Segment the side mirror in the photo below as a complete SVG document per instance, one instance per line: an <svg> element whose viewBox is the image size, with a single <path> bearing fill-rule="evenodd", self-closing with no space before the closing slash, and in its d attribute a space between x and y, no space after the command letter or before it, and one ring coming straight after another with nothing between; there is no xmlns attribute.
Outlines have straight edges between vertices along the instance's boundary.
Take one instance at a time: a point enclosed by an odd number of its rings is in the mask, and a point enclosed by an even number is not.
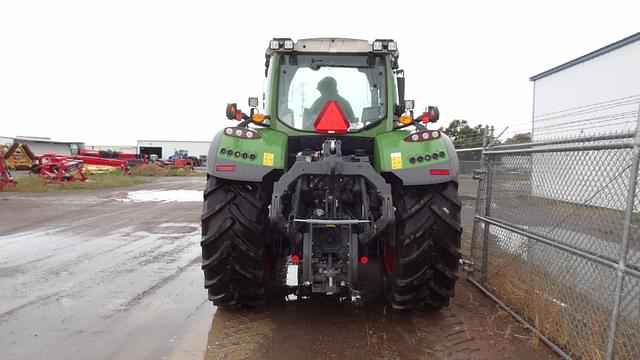
<svg viewBox="0 0 640 360"><path fill-rule="evenodd" d="M398 106L396 106L396 115L400 116L406 110L402 108L404 106L405 88L405 84L404 71L400 69L396 71L397 83L398 102Z"/></svg>
<svg viewBox="0 0 640 360"><path fill-rule="evenodd" d="M237 105L236 103L229 103L231 104L227 104L226 111L226 117L230 120L235 120L238 112Z"/></svg>
<svg viewBox="0 0 640 360"><path fill-rule="evenodd" d="M439 119L439 110L437 106L428 106L427 110L429 114L429 118L430 122L434 123L438 121Z"/></svg>
<svg viewBox="0 0 640 360"><path fill-rule="evenodd" d="M248 106L252 108L257 108L259 105L259 99L256 97L249 97L248 100Z"/></svg>
<svg viewBox="0 0 640 360"><path fill-rule="evenodd" d="M413 110L414 108L415 103L414 100L405 100L404 103L404 107L405 111Z"/></svg>

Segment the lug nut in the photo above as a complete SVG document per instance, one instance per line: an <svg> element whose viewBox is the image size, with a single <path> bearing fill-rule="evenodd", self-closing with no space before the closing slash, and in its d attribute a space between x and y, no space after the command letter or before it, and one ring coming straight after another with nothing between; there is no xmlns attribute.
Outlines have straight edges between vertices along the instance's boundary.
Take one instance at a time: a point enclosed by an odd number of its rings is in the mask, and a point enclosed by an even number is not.
<svg viewBox="0 0 640 360"><path fill-rule="evenodd" d="M238 151L236 151L234 155L235 155L236 158L239 158L241 155L242 154Z"/></svg>
<svg viewBox="0 0 640 360"><path fill-rule="evenodd" d="M440 157L444 158L446 154L445 153L444 151L440 151L439 156L440 154Z"/></svg>
<svg viewBox="0 0 640 360"><path fill-rule="evenodd" d="M424 160L426 161L430 161L431 159L431 155L427 154L424 156Z"/></svg>
<svg viewBox="0 0 640 360"><path fill-rule="evenodd" d="M220 153L222 154L226 154L226 149L225 148L221 148Z"/></svg>
<svg viewBox="0 0 640 360"><path fill-rule="evenodd" d="M422 162L424 161L424 157L422 156L418 156L417 159L418 162Z"/></svg>
<svg viewBox="0 0 640 360"><path fill-rule="evenodd" d="M250 154L249 156L250 160L254 160L256 159L256 155L254 154Z"/></svg>
<svg viewBox="0 0 640 360"><path fill-rule="evenodd" d="M234 155L233 154L233 150L232 149L228 149L227 151L227 155L230 156Z"/></svg>
<svg viewBox="0 0 640 360"><path fill-rule="evenodd" d="M248 154L246 153L242 153L242 157L243 159L247 159L248 158Z"/></svg>
<svg viewBox="0 0 640 360"><path fill-rule="evenodd" d="M438 155L437 153L433 153L432 155L432 159L434 160L438 159Z"/></svg>

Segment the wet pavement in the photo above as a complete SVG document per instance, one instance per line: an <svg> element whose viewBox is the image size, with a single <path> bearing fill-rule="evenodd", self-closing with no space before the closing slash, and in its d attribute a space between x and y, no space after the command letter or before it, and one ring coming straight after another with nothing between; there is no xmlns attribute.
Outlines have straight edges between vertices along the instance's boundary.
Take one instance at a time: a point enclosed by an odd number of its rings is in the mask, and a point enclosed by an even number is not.
<svg viewBox="0 0 640 360"><path fill-rule="evenodd" d="M152 183L116 190L61 192L38 194L0 193L0 359L332 359L352 357L367 359L556 359L554 355L465 281L460 281L452 307L439 312L393 313L382 303L373 301L358 306L328 298L277 303L265 308L237 311L217 309L207 301L200 268L199 221L204 177L155 178ZM474 192L472 184L461 186L461 193ZM465 205L463 218L470 219L469 208Z"/></svg>

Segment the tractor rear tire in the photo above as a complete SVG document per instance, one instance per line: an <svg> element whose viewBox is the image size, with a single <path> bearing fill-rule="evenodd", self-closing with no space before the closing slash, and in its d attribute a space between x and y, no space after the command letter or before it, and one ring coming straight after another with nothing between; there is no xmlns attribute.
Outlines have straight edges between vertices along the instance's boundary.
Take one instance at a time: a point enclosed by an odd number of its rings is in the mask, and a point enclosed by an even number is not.
<svg viewBox="0 0 640 360"><path fill-rule="evenodd" d="M264 304L268 296L270 284L275 262L267 248L265 232L266 233L267 208L260 184L230 181L209 176L204 194L204 202L202 218L202 267L209 299L216 305L232 308Z"/></svg>
<svg viewBox="0 0 640 360"><path fill-rule="evenodd" d="M384 252L383 271L385 275L385 294L394 309L413 309L425 306L438 309L448 306L450 298L454 296L456 281L458 277L459 261L461 257L460 245L462 229L460 225L460 214L461 206L458 196L457 183L451 182L437 185L400 187L396 193L396 237L395 246L385 246Z"/></svg>

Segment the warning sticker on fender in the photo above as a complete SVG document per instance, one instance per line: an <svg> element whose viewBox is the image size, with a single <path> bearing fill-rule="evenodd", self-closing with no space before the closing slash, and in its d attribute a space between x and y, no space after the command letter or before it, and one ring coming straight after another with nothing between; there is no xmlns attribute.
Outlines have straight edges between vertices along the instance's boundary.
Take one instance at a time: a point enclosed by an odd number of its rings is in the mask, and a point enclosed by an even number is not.
<svg viewBox="0 0 640 360"><path fill-rule="evenodd" d="M390 153L391 161L391 166L392 170L396 170L401 169L403 168L402 159L402 153L400 152Z"/></svg>
<svg viewBox="0 0 640 360"><path fill-rule="evenodd" d="M263 165L268 166L273 166L274 162L274 157L273 153L269 153L265 152L264 154L263 152Z"/></svg>

